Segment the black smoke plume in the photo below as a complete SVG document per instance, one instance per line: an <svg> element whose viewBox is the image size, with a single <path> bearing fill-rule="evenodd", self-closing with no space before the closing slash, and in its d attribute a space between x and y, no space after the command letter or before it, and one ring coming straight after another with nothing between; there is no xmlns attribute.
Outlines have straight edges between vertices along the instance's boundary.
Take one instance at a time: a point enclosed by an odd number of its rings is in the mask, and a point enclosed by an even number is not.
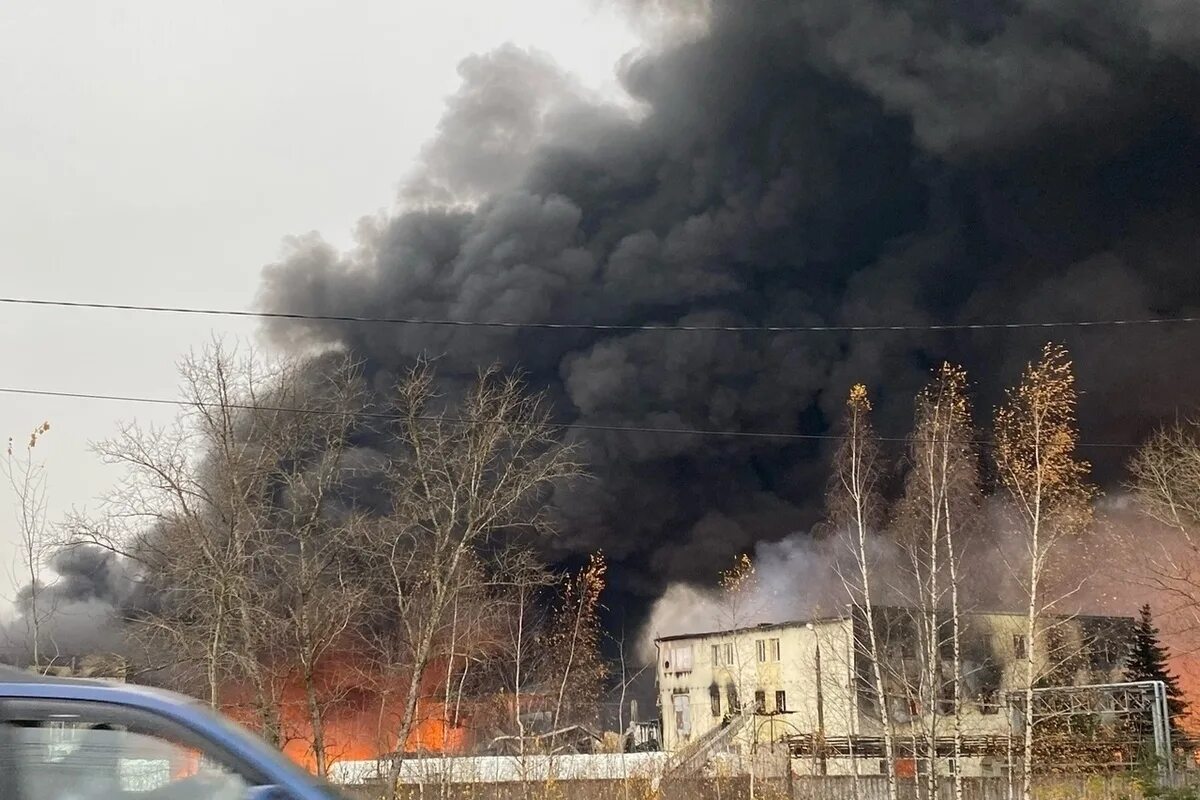
<svg viewBox="0 0 1200 800"><path fill-rule="evenodd" d="M630 55L618 66L629 106L591 98L544 57L510 47L463 62L462 83L393 216L363 221L356 248L341 254L314 236L297 239L285 259L266 270L261 302L267 310L455 320L744 325L984 323L1161 317L1200 313L1200 6L1168 0L713 0L712 5L628 1L631 14L708 15L654 51ZM914 394L934 362L961 361L972 374L983 414L1049 335L1065 340L1077 359L1084 440L1134 443L1151 425L1200 397L1199 331L1184 325L1041 331L816 333L616 332L286 322L271 325L271 336L294 347L343 347L363 357L379 386L420 353L439 355L442 374L463 378L496 361L525 370L553 399L561 420L600 425L817 433L827 431L852 381L873 386L884 435L906 435ZM733 554L809 526L820 508L824 447L804 442L622 432L585 434L596 480L556 499L563 530L555 545L563 557L603 547L624 600L635 606L673 580L710 580ZM1103 481L1116 480L1124 450L1089 450Z"/></svg>

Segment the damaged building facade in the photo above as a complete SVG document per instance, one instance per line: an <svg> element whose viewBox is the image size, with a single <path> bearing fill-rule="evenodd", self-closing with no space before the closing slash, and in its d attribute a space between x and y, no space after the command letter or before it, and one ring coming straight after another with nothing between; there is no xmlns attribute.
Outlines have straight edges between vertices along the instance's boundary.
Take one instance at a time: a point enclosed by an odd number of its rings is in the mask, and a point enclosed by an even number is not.
<svg viewBox="0 0 1200 800"><path fill-rule="evenodd" d="M876 697L865 612L847 610L841 615L657 638L657 688L664 750L677 752L696 751L717 738L742 751L786 748L797 771L873 774L882 771L882 718ZM963 703L960 714L963 740L968 744L961 766L953 764L953 654L948 619L941 620L941 674L935 708L923 708L924 639L920 612L908 608L874 607L871 611L878 641L888 715L896 740L897 770L914 770L920 748L915 742L933 723L937 750L945 771L961 767L965 774L1000 775L1009 759L1004 756L1020 720L1015 695L1024 684L1027 651L1025 615L1013 612L973 612L960 617ZM1133 620L1122 617L1073 616L1043 619L1034 649L1036 671L1043 686L1087 686L1121 681Z"/></svg>

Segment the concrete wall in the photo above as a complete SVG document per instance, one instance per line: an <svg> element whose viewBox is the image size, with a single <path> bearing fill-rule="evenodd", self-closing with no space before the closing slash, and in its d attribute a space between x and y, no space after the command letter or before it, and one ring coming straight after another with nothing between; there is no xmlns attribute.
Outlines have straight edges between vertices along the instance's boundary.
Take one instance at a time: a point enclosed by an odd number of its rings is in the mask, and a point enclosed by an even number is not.
<svg viewBox="0 0 1200 800"><path fill-rule="evenodd" d="M788 733L816 731L818 726L817 653L819 646L821 697L827 735L849 735L855 724L849 620L838 620L806 626L769 626L662 642L658 654L659 701L663 720L663 747L668 750L678 749L721 724L724 717L731 714L731 686L743 708L754 704L756 691L763 692L766 715L755 720L755 735L764 743ZM676 698L684 698L690 715L691 734L682 734L676 721ZM781 711L777 705L777 692L783 692L786 707ZM713 688L719 698L719 713L714 713ZM766 649L765 660L759 660L759 641ZM772 640L778 640L778 656L776 660ZM679 656L690 652L690 664Z"/></svg>
<svg viewBox="0 0 1200 800"><path fill-rule="evenodd" d="M720 725L730 713L731 688L744 708L755 703L755 691L763 691L766 714L758 716L745 739L766 743L789 733L815 733L818 729L818 649L820 654L820 703L826 737L881 734L879 713L856 696L856 668L869 681L868 663L854 653L855 624L849 618L758 626L659 641L657 671L663 747L670 752L686 746ZM970 613L963 617L962 656L968 699L963 708L964 730L970 735L1007 735L1013 723L1003 706L1006 693L1019 689L1024 679L1025 618L1018 613ZM1102 630L1122 631L1128 621L1121 618L1082 617L1047 621L1053 631L1039 633L1035 651L1039 675L1051 672L1051 654L1061 665L1052 676L1058 684L1077 685L1119 679L1122 663L1094 658L1088 643ZM910 724L924 726L931 709L920 709L915 717L908 706L920 674L922 655L911 610L891 608L874 610L881 644L891 719L901 736ZM776 692L784 692L787 713L777 713ZM686 708L687 730L681 730L676 708ZM774 658L773 640L778 640L778 659ZM865 630L858 630L857 639L865 641ZM768 649L763 660L759 641ZM948 668L950 653L942 653Z"/></svg>

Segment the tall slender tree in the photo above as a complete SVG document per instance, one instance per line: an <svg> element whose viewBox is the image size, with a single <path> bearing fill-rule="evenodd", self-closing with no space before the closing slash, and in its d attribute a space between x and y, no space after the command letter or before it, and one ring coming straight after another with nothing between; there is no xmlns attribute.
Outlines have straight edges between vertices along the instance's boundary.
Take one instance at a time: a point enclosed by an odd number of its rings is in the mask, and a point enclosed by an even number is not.
<svg viewBox="0 0 1200 800"><path fill-rule="evenodd" d="M913 431L909 445L909 466L899 513L899 528L911 565L923 659L918 691L923 708L924 740L927 762L927 791L932 797L937 786L936 747L940 714L950 696L956 764L962 757L962 673L960 598L964 529L974 520L980 494L978 468L965 370L944 362L917 398ZM954 797L962 798L961 770L954 770ZM950 650L950 676L945 676L944 651Z"/></svg>
<svg viewBox="0 0 1200 800"><path fill-rule="evenodd" d="M23 450L14 455L13 439L8 440L5 459L0 460L0 474L8 481L15 503L15 519L21 566L28 587L24 596L19 599L27 629L27 640L32 665L36 669L43 669L42 628L53 611L43 599L43 569L50 550L50 529L47 523L47 490L44 464L34 459L34 450L40 440L50 429L49 422L43 422L33 429Z"/></svg>
<svg viewBox="0 0 1200 800"><path fill-rule="evenodd" d="M858 620L862 621L863 635L855 641L856 655L868 662L870 674L869 684L878 711L884 748L888 800L895 800L898 794L893 730L881 662L881 643L873 608L877 594L873 573L872 539L877 533L884 517L884 507L879 485L883 467L878 440L870 420L871 405L866 385L856 384L850 390L841 424L842 440L834 456L833 474L827 496L828 520L837 535L847 537L854 567L853 574L843 576L856 617L854 627L858 629Z"/></svg>
<svg viewBox="0 0 1200 800"><path fill-rule="evenodd" d="M555 617L548 645L556 657L550 660L557 692L553 721L555 731L564 721L596 723L599 711L599 703L608 675L608 667L600 651L602 632L600 617L601 607L600 599L606 584L607 565L602 553L593 553L586 564L577 574L569 576L565 582L561 606Z"/></svg>
<svg viewBox="0 0 1200 800"><path fill-rule="evenodd" d="M1066 543L1083 533L1091 524L1091 502L1095 493L1086 480L1090 465L1075 456L1077 440L1076 411L1077 395L1071 361L1064 346L1047 343L1038 361L1027 366L1019 384L1008 392L1006 402L996 411L994 455L996 474L1010 507L1014 531L1022 541L1023 564L1016 565L1026 606L1022 679L1023 703L1022 793L1024 800L1032 800L1034 689L1051 652L1042 652L1039 641L1046 615L1064 599L1062 594L1052 595L1047 586L1050 569Z"/></svg>

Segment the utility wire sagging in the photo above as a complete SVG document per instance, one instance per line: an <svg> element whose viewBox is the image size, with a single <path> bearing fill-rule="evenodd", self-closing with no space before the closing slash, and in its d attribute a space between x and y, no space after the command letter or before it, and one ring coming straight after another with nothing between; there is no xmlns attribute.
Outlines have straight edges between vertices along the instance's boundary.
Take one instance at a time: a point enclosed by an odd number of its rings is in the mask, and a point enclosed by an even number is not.
<svg viewBox="0 0 1200 800"><path fill-rule="evenodd" d="M499 321L360 316L344 314L325 314L297 312L199 308L6 297L0 297L2 304L71 309L85 309L287 320L342 322L370 324L415 325L466 327L624 332L650 332L817 333L887 332L918 332L1138 327L1200 323L1200 317L1185 316L1152 318L978 322L926 324L765 325L612 324L583 322Z"/></svg>

